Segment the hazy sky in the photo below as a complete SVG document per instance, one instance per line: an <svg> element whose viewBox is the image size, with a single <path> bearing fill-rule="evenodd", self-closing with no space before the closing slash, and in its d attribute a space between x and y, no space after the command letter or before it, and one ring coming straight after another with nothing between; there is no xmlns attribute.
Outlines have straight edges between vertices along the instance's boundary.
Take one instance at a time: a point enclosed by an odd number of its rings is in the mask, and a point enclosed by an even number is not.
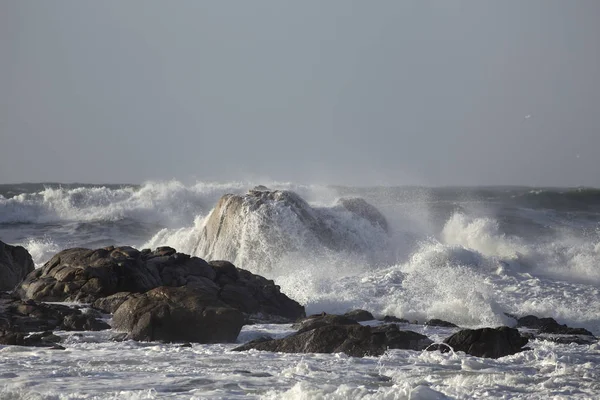
<svg viewBox="0 0 600 400"><path fill-rule="evenodd" d="M448 185L453 184L600 185L600 0L428 1L256 1L34 1L0 0L0 183L28 181L139 182L151 179L210 180L270 179L311 183Z"/></svg>

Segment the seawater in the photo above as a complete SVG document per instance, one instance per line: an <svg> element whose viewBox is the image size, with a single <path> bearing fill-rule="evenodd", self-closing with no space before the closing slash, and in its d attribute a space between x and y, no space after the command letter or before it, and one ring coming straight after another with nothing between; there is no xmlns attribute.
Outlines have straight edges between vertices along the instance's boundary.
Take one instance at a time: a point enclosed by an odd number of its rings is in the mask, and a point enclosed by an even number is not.
<svg viewBox="0 0 600 400"><path fill-rule="evenodd" d="M242 250L237 257L237 265L274 279L284 293L305 305L308 312L341 312L364 307L378 316L393 315L415 321L439 317L465 327L515 325L508 315L535 314L600 334L600 193L597 189L525 188L515 187L461 188L382 187L358 188L271 182L198 183L189 185L173 181L131 185L29 184L0 186L0 240L27 247L39 267L60 249L79 246L131 245L138 248L166 245L202 257L195 253L204 221L221 194L242 193L260 183L274 189L294 190L317 209L330 214L339 228L346 230L359 245L353 253L336 253L304 239L293 219L282 218L280 228L297 236L296 250L277 259L269 270L256 271L260 263ZM243 398L337 399L348 398L384 399L505 398L600 398L600 346L532 341L532 350L497 360L480 359L462 354L392 350L381 357L360 359L340 355L299 355L256 352L231 353L232 345L194 345L190 348L157 343L111 342L112 332L84 333L63 332L66 351L5 346L0 349L0 398L53 399L106 398ZM363 197L386 215L392 232L385 236L336 212L334 205L338 197ZM244 327L238 343L264 334L281 337L293 331L289 325L256 325ZM441 341L453 331L411 324L410 328ZM244 227L250 237L257 229L250 223ZM267 240L262 253L270 251Z"/></svg>

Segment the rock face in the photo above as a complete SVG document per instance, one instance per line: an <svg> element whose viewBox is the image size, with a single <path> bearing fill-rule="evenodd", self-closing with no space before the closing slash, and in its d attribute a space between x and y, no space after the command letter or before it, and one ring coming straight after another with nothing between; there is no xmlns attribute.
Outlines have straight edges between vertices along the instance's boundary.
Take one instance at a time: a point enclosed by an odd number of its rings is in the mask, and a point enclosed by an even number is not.
<svg viewBox="0 0 600 400"><path fill-rule="evenodd" d="M142 294L133 294L121 304L116 311L113 318L113 329L129 332L129 339L144 341L186 342L211 343L235 341L244 323L244 317L241 311L231 307L219 300L216 295L217 290L216 286L197 284L192 284L182 287L159 287Z"/></svg>
<svg viewBox="0 0 600 400"><path fill-rule="evenodd" d="M327 318L309 318L304 326L296 333L282 339L260 339L235 348L234 351L243 351L252 349L275 352L298 353L337 353L342 352L348 355L357 357L382 355L387 349L400 349L423 350L433 342L425 336L411 331L400 331L396 325L384 325L376 327L364 326L340 316L327 316ZM345 323L339 325L340 321Z"/></svg>
<svg viewBox="0 0 600 400"><path fill-rule="evenodd" d="M31 272L35 269L35 266L31 256L26 249L20 246L11 246L0 241L0 291L8 291L12 290Z"/></svg>
<svg viewBox="0 0 600 400"><path fill-rule="evenodd" d="M528 343L528 339L522 336L516 328L505 327L496 328L468 329L462 330L454 334L445 340L444 343L452 347L456 351L462 351L473 356L491 358L498 358L517 353L526 350L522 347ZM437 347L444 352L449 350L444 346Z"/></svg>
<svg viewBox="0 0 600 400"><path fill-rule="evenodd" d="M337 251L367 251L362 234L369 230L370 237L376 234L386 235L388 226L384 216L373 206L361 199L353 199L341 200L337 206L332 208L313 208L297 194L290 191L280 190L271 191L265 188L250 191L245 195L226 194L220 199L206 221L193 254L199 254L209 259L214 258L228 259L247 266L258 273L269 272L272 266L287 253L309 249L313 250L322 248ZM356 223L350 224L347 219L353 219Z"/></svg>
<svg viewBox="0 0 600 400"><path fill-rule="evenodd" d="M42 267L29 274L16 291L21 298L42 301L76 301L90 303L94 302L101 309L108 312L115 312L121 304L126 301L130 293L143 293L158 287L175 287L204 288L206 293L211 292L215 300L249 315L276 317L290 322L305 315L303 307L280 292L279 287L272 281L238 268L226 261L215 261L208 263L202 259L177 252L173 248L165 247L159 248L154 251L147 250L139 251L130 247L111 247L94 250L78 248L61 251Z"/></svg>

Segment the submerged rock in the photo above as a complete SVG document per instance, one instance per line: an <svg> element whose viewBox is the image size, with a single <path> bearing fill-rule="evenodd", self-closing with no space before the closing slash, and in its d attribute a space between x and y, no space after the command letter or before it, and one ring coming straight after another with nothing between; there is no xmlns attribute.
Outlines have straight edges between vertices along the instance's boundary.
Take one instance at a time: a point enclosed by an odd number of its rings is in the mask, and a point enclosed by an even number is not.
<svg viewBox="0 0 600 400"><path fill-rule="evenodd" d="M517 353L527 349L522 347L528 343L528 339L520 334L517 329L504 326L503 327L493 328L469 329L462 330L445 339L444 343L451 347L455 351L462 351L473 356L489 358L498 358ZM431 350L438 349L444 352L450 351L447 346L432 346Z"/></svg>
<svg viewBox="0 0 600 400"><path fill-rule="evenodd" d="M20 246L12 246L0 241L0 291L8 291L12 290L31 272L35 269L35 266L31 256L27 250Z"/></svg>
<svg viewBox="0 0 600 400"><path fill-rule="evenodd" d="M253 341L233 349L233 351L243 351L252 349L275 352L296 353L344 353L351 356L361 357L366 356L378 356L382 354L388 349L399 349L422 350L433 342L425 336L411 331L400 331L396 325L387 325L376 327L363 326L359 324L351 324L347 325L329 325L321 326L311 330L299 332L282 339L276 339L272 340L264 339Z"/></svg>
<svg viewBox="0 0 600 400"><path fill-rule="evenodd" d="M159 287L142 294L131 295L124 301L116 311L113 318L113 329L127 331L130 339L144 341L185 342L210 343L235 341L244 323L244 317L241 311L231 307L218 299L215 292L210 288L200 285L191 284L183 287Z"/></svg>
<svg viewBox="0 0 600 400"><path fill-rule="evenodd" d="M111 247L93 250L80 248L69 249L59 252L41 268L30 273L18 287L16 291L22 298L53 302L64 301L75 301L92 303L101 310L111 313L116 311L134 293L143 293L158 287L172 287L189 286L190 290L201 289L227 306L238 309L248 315L275 316L283 320L292 321L305 315L303 307L280 292L280 288L273 281L238 268L226 261L213 261L209 263L202 259L177 252L169 247L162 247L152 251L148 250L140 251L130 247Z"/></svg>

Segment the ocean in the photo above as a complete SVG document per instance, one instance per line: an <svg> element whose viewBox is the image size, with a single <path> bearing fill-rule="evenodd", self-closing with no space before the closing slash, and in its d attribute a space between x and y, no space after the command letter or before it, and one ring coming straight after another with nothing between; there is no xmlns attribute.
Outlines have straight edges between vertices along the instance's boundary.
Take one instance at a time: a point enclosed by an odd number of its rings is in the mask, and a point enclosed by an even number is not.
<svg viewBox="0 0 600 400"><path fill-rule="evenodd" d="M312 206L329 216L332 226L350 239L352 251L337 251L319 244L284 210L277 210L277 224L270 236L260 230L260 215L239 227L242 238L232 263L274 280L288 296L305 305L307 313L341 313L361 307L377 316L392 315L420 323L435 317L465 327L515 325L510 315L549 317L573 327L583 327L600 337L600 189L587 188L469 187L349 187L270 182L185 183L170 181L128 185L60 184L0 184L0 241L26 246L38 267L60 250L72 247L96 248L111 245L130 245L139 249L166 245L203 258L200 240L206 216L224 193L242 194L258 184L296 192ZM464 354L391 350L381 357L352 358L342 354L277 354L254 351L230 352L237 344L191 345L111 341L112 332L60 332L65 351L0 345L0 399L201 399L205 398L342 399L600 398L600 343L583 345L534 340L529 343L532 350L494 360L472 357ZM362 197L383 213L389 225L389 233L357 222L336 211L336 200L346 197ZM280 338L294 331L290 325L245 325L237 342L242 343L265 334ZM407 327L440 342L452 333L452 329L412 324ZM283 251L275 239L286 236L293 239Z"/></svg>

